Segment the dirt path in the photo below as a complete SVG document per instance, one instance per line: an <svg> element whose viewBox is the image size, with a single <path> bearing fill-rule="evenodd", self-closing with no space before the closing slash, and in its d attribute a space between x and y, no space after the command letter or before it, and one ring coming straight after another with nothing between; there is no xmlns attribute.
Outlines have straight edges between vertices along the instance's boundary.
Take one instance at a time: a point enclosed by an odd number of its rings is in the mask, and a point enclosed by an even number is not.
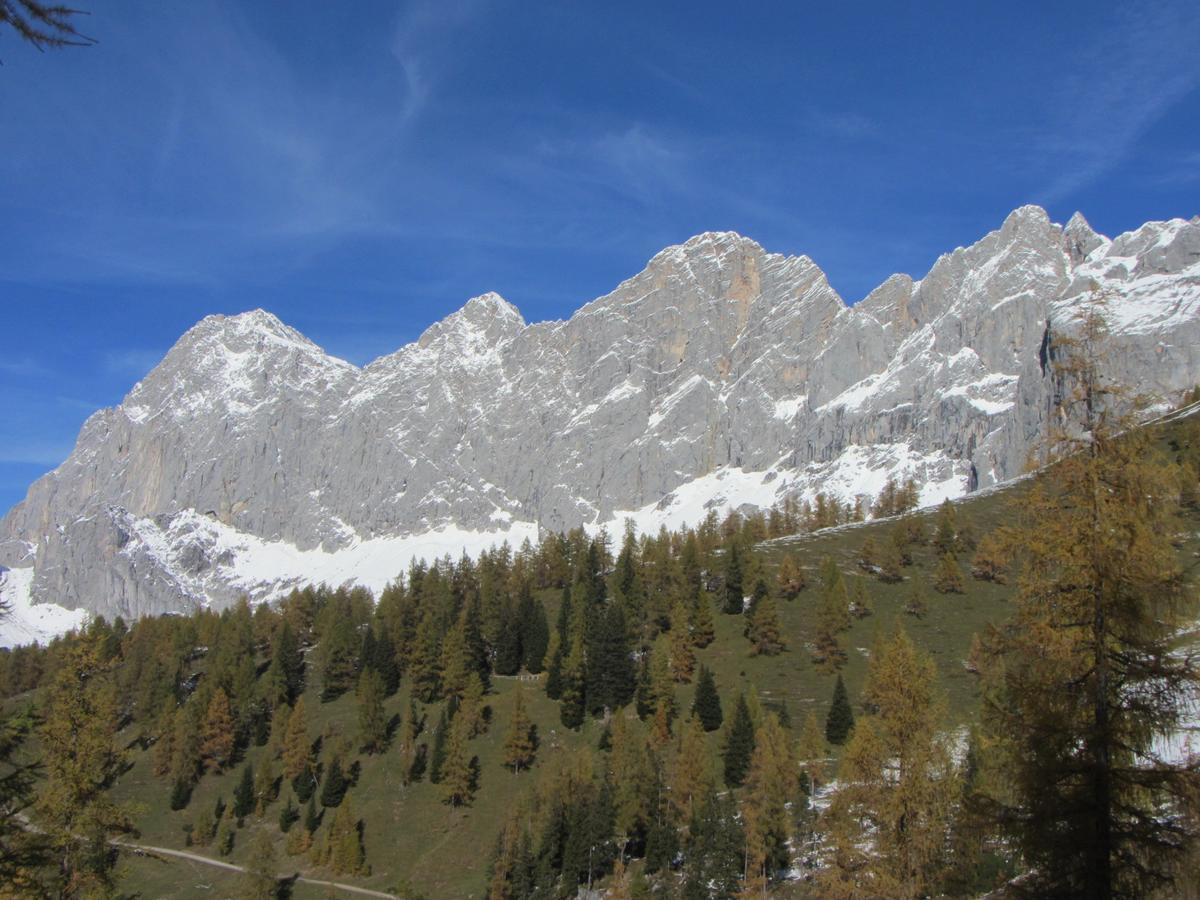
<svg viewBox="0 0 1200 900"><path fill-rule="evenodd" d="M112 845L124 851L149 856L157 855L177 858L234 872L244 872L246 868L234 864L212 859L202 855L174 849L131 843L123 841L111 841ZM330 887L358 895L389 900L397 900L396 895L347 884L311 878L300 875L295 879L299 882L320 887Z"/></svg>

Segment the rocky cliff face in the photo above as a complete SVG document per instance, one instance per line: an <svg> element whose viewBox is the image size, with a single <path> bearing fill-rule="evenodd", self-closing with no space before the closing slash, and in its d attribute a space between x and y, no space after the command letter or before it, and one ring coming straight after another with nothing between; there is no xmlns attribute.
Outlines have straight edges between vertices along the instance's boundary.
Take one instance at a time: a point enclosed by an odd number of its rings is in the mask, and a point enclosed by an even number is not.
<svg viewBox="0 0 1200 900"><path fill-rule="evenodd" d="M1037 207L1023 207L977 244L943 255L921 281L895 275L853 307L846 306L811 259L775 255L735 233L704 234L657 254L643 271L563 322L525 323L518 310L494 294L477 297L408 346L361 369L336 359L266 312L207 318L190 330L121 405L90 417L69 460L37 483L0 524L0 565L33 568L32 598L127 617L230 601L242 593L264 598L303 578L357 579L376 587L402 570L410 554L535 535L538 529L619 523L630 515L643 527L698 521L708 508L771 504L787 493L874 494L889 474L915 475L928 503L1015 477L1044 429L1051 402L1044 347L1098 291L1110 295L1115 376L1166 397L1200 381L1200 219L1152 223L1111 241L1096 234L1078 214L1063 229Z"/></svg>

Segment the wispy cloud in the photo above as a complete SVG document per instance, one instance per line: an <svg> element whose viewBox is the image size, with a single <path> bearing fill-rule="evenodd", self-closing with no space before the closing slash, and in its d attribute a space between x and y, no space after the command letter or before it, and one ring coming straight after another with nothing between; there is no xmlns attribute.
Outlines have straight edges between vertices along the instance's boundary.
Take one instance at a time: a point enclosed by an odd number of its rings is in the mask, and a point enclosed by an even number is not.
<svg viewBox="0 0 1200 900"><path fill-rule="evenodd" d="M402 118L407 122L416 118L431 100L438 82L456 57L450 52L455 34L459 29L475 20L487 6L486 0L412 0L403 7L393 37L391 51L403 70L405 86L401 109Z"/></svg>
<svg viewBox="0 0 1200 900"><path fill-rule="evenodd" d="M1200 8L1193 3L1163 1L1121 6L1106 23L1092 44L1080 50L1076 58L1066 61L1062 80L1052 95L1051 113L1057 120L1046 136L1035 138L1035 147L1057 162L1058 173L1043 190L1040 199L1051 204L1092 183L1125 160L1141 138L1169 110L1200 85L1200 69L1191 62L1200 39Z"/></svg>

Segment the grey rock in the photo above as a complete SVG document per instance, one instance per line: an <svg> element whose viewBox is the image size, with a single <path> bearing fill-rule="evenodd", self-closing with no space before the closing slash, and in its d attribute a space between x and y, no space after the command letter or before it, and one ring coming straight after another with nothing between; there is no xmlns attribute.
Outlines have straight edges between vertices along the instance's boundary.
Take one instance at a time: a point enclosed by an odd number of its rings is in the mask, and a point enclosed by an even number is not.
<svg viewBox="0 0 1200 900"><path fill-rule="evenodd" d="M515 307L493 293L476 298L405 347L361 369L332 357L267 312L208 317L190 330L119 406L91 416L66 463L39 481L0 524L0 565L35 567L34 598L113 615L134 616L272 595L299 580L298 573L246 576L224 534L331 553L374 539L420 534L448 525L479 531L525 521L549 530L616 522L632 511L644 526L712 508L762 504L823 489L848 497L871 490L888 473L911 473L930 502L1019 476L1052 411L1052 389L1042 347L1100 293L1108 296L1116 349L1109 364L1114 377L1169 398L1200 380L1200 221L1153 222L1111 241L1095 233L1079 213L1062 229L1038 207L1022 207L977 243L942 256L921 280L894 275L855 306L846 306L810 258L777 256L735 233L708 233L661 252L638 274L564 321L526 324Z"/></svg>

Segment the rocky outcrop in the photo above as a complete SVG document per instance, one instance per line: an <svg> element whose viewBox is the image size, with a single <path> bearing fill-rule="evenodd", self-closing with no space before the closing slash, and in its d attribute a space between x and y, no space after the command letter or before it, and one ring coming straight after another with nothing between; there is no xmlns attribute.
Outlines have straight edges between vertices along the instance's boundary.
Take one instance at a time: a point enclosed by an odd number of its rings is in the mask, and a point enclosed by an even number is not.
<svg viewBox="0 0 1200 900"><path fill-rule="evenodd" d="M34 598L116 614L137 615L230 601L242 591L264 596L281 585L277 578L246 579L249 545L331 555L374 541L415 536L448 527L479 532L527 523L551 529L616 522L631 514L644 528L698 518L709 507L770 504L788 492L874 493L888 473L913 473L930 502L1015 477L1045 428L1051 401L1044 346L1085 305L1106 293L1116 342L1111 370L1124 381L1166 397L1200 381L1200 220L1151 223L1111 241L1096 234L1078 214L1062 229L1037 207L1023 207L978 243L942 256L921 281L895 275L855 306L846 306L811 259L773 254L735 233L708 233L658 253L643 271L562 322L525 323L517 309L493 293L476 298L406 347L361 369L336 359L265 311L207 318L191 329L120 405L90 417L69 460L37 483L0 524L0 565L35 567Z"/></svg>

